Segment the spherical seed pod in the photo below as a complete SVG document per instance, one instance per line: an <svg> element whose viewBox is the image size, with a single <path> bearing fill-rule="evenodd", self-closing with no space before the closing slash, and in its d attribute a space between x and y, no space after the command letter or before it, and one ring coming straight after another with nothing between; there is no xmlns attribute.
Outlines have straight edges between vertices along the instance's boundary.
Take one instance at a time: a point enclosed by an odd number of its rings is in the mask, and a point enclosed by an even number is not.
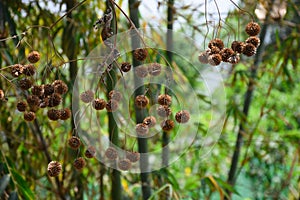
<svg viewBox="0 0 300 200"><path fill-rule="evenodd" d="M42 97L44 93L43 86L35 85L33 85L31 89L31 93L34 95L39 96L37 97Z"/></svg>
<svg viewBox="0 0 300 200"><path fill-rule="evenodd" d="M198 57L199 62L201 62L203 64L208 64L208 55L209 57L208 51L203 51L205 52L201 52Z"/></svg>
<svg viewBox="0 0 300 200"><path fill-rule="evenodd" d="M40 108L44 108L48 107L49 103L49 98L47 97L45 98L43 98L40 102L39 106Z"/></svg>
<svg viewBox="0 0 300 200"><path fill-rule="evenodd" d="M121 65L121 70L126 73L127 72L129 72L130 71L132 66L131 65L129 62L123 62Z"/></svg>
<svg viewBox="0 0 300 200"><path fill-rule="evenodd" d="M83 157L78 157L80 158L75 159L73 163L73 166L76 168L74 169L80 170L84 168L86 164L86 163Z"/></svg>
<svg viewBox="0 0 300 200"><path fill-rule="evenodd" d="M50 120L57 121L59 118L60 120L60 112L61 114L60 110L54 109L50 109L47 111L47 115Z"/></svg>
<svg viewBox="0 0 300 200"><path fill-rule="evenodd" d="M153 116L149 116L147 117L143 120L143 124L147 125L150 129L151 128L155 126L156 122L156 118Z"/></svg>
<svg viewBox="0 0 300 200"><path fill-rule="evenodd" d="M221 52L219 51L221 51L219 47L215 46L212 46L210 49L210 54L217 54ZM222 50L223 50L223 49L222 48Z"/></svg>
<svg viewBox="0 0 300 200"><path fill-rule="evenodd" d="M69 147L75 150L79 148L81 144L81 142L80 138L79 138L76 136L72 136L68 141L68 143Z"/></svg>
<svg viewBox="0 0 300 200"><path fill-rule="evenodd" d="M85 157L88 158L94 158L96 154L96 150L95 147L91 146L90 146L86 149L85 153Z"/></svg>
<svg viewBox="0 0 300 200"><path fill-rule="evenodd" d="M3 90L1 88L0 91L0 100L4 100L5 99L5 95Z"/></svg>
<svg viewBox="0 0 300 200"><path fill-rule="evenodd" d="M33 112L24 112L24 119L25 121L29 121L29 122L34 120L36 117L35 113Z"/></svg>
<svg viewBox="0 0 300 200"><path fill-rule="evenodd" d="M148 51L146 49L142 48L139 48L135 50L134 51L133 55L135 59L139 61L143 61L147 58L148 54Z"/></svg>
<svg viewBox="0 0 300 200"><path fill-rule="evenodd" d="M20 64L16 64L12 66L11 69L11 75L15 77L18 77L23 74L24 66Z"/></svg>
<svg viewBox="0 0 300 200"><path fill-rule="evenodd" d="M19 81L19 87L23 90L27 90L32 87L32 83L33 84L31 80L26 78Z"/></svg>
<svg viewBox="0 0 300 200"><path fill-rule="evenodd" d="M219 54L213 54L209 56L208 59L208 63L213 66L216 66L220 64L222 60L222 56Z"/></svg>
<svg viewBox="0 0 300 200"><path fill-rule="evenodd" d="M167 119L168 120L164 120L161 124L161 126L162 130L167 132L172 130L175 126L175 124L173 120Z"/></svg>
<svg viewBox="0 0 300 200"><path fill-rule="evenodd" d="M106 104L106 108L107 112L114 112L118 109L119 105L117 101L113 99L110 99Z"/></svg>
<svg viewBox="0 0 300 200"><path fill-rule="evenodd" d="M123 159L118 161L118 166L120 170L124 171L128 171L131 167L131 163L129 159Z"/></svg>
<svg viewBox="0 0 300 200"><path fill-rule="evenodd" d="M255 55L256 53L256 48L253 44L249 43L246 43L245 46L243 53L245 55L249 57Z"/></svg>
<svg viewBox="0 0 300 200"><path fill-rule="evenodd" d="M231 49L229 48L225 48L221 50L220 54L222 58L223 63L224 62L228 62L229 57L231 57L234 53L235 52Z"/></svg>
<svg viewBox="0 0 300 200"><path fill-rule="evenodd" d="M92 102L92 105L94 109L99 110L103 110L106 106L106 101L104 99L98 98L96 100L95 98Z"/></svg>
<svg viewBox="0 0 300 200"><path fill-rule="evenodd" d="M260 39L256 36L249 36L251 37L247 38L246 43L249 43L253 45L257 48L260 44Z"/></svg>
<svg viewBox="0 0 300 200"><path fill-rule="evenodd" d="M140 123L136 125L135 129L138 136L144 136L148 134L149 133L149 129L147 125L142 123Z"/></svg>
<svg viewBox="0 0 300 200"><path fill-rule="evenodd" d="M38 96L34 95L30 95L26 97L28 98L26 99L29 106L39 106L40 102L40 100Z"/></svg>
<svg viewBox="0 0 300 200"><path fill-rule="evenodd" d="M65 109L61 109L60 112L60 119L62 120L66 120L70 118L71 116L71 110L68 108L63 108Z"/></svg>
<svg viewBox="0 0 300 200"><path fill-rule="evenodd" d="M52 84L45 84L44 86L43 84L44 91L44 95L47 96L52 95L54 92L54 88Z"/></svg>
<svg viewBox="0 0 300 200"><path fill-rule="evenodd" d="M140 66L134 69L136 75L141 78L145 78L148 74L148 68L145 66Z"/></svg>
<svg viewBox="0 0 300 200"><path fill-rule="evenodd" d="M135 100L135 104L137 108L141 109L146 108L149 103L149 100L147 96L143 95L139 95L137 96L136 96Z"/></svg>
<svg viewBox="0 0 300 200"><path fill-rule="evenodd" d="M176 113L175 118L178 123L187 123L189 121L190 117L190 115L188 111L184 110L182 111L180 111Z"/></svg>
<svg viewBox="0 0 300 200"><path fill-rule="evenodd" d="M228 62L232 64L236 64L239 63L240 59L240 56L237 54L235 54L229 58L228 61Z"/></svg>
<svg viewBox="0 0 300 200"><path fill-rule="evenodd" d="M161 72L161 65L158 63L152 63L148 65L148 73L153 76L158 76Z"/></svg>
<svg viewBox="0 0 300 200"><path fill-rule="evenodd" d="M62 102L62 98L60 94L56 93L53 93L49 98L49 102L48 107L53 107L57 106Z"/></svg>
<svg viewBox="0 0 300 200"><path fill-rule="evenodd" d="M27 60L31 63L35 63L39 61L40 59L40 55L38 51L33 51L29 53L27 57Z"/></svg>
<svg viewBox="0 0 300 200"><path fill-rule="evenodd" d="M105 155L109 160L116 160L118 156L118 154L117 150L113 147L109 147L107 150L106 148Z"/></svg>
<svg viewBox="0 0 300 200"><path fill-rule="evenodd" d="M80 94L80 98L82 102L83 101L85 103L91 103L89 102L93 101L94 97L94 92L90 90L88 90Z"/></svg>
<svg viewBox="0 0 300 200"><path fill-rule="evenodd" d="M54 88L54 92L62 95L66 93L67 93L68 89L68 86L61 80L55 80L52 84Z"/></svg>
<svg viewBox="0 0 300 200"><path fill-rule="evenodd" d="M140 154L141 153L137 152L126 151L126 157L130 162L134 163L140 160Z"/></svg>
<svg viewBox="0 0 300 200"><path fill-rule="evenodd" d="M221 51L224 47L224 44L222 40L218 38L214 38L216 39L211 40L208 45L209 48L212 49L212 47L218 47Z"/></svg>
<svg viewBox="0 0 300 200"><path fill-rule="evenodd" d="M35 74L36 70L35 66L32 64L28 64L24 66L23 74L25 74L27 76L33 76Z"/></svg>
<svg viewBox="0 0 300 200"><path fill-rule="evenodd" d="M59 162L55 161L51 161L48 165L47 170L47 172L50 177L54 177L58 176L61 172L62 170L62 166Z"/></svg>
<svg viewBox="0 0 300 200"><path fill-rule="evenodd" d="M119 91L113 90L112 89L109 93L109 99L112 99L118 102L122 100L122 95Z"/></svg>
<svg viewBox="0 0 300 200"><path fill-rule="evenodd" d="M171 115L172 113L171 109L167 106L165 105L160 105L157 109L157 114L161 117L167 117Z"/></svg>
<svg viewBox="0 0 300 200"><path fill-rule="evenodd" d="M255 36L259 34L260 30L260 25L258 23L254 22L249 22L246 26L245 30L248 35L251 36Z"/></svg>
<svg viewBox="0 0 300 200"><path fill-rule="evenodd" d="M170 106L172 102L172 97L170 95L166 94L162 94L158 96L158 104L163 105L165 105Z"/></svg>
<svg viewBox="0 0 300 200"><path fill-rule="evenodd" d="M245 44L243 42L237 41L233 41L231 45L232 50L236 52L237 53L242 53L244 50Z"/></svg>
<svg viewBox="0 0 300 200"><path fill-rule="evenodd" d="M17 104L17 110L20 112L25 112L27 105L28 104L24 101L19 101Z"/></svg>

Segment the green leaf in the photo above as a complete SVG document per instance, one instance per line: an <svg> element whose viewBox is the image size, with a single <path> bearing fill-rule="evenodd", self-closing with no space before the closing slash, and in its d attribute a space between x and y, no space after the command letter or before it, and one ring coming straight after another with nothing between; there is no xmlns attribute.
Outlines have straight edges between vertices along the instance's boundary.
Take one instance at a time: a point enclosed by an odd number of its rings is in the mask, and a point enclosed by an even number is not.
<svg viewBox="0 0 300 200"><path fill-rule="evenodd" d="M17 173L18 172L13 169L11 171L13 177L16 182L18 190L20 193L24 198L24 199L28 200L35 199L34 194L29 187L27 183L22 176Z"/></svg>

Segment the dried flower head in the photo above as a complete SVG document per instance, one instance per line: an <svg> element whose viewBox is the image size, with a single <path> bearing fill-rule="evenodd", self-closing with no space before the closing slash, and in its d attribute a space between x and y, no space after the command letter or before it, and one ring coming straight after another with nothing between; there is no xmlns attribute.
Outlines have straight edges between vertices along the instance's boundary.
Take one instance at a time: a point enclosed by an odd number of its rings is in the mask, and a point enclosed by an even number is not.
<svg viewBox="0 0 300 200"><path fill-rule="evenodd" d="M33 51L29 53L27 57L27 60L31 63L35 63L39 61L40 59L40 53L37 51Z"/></svg>
<svg viewBox="0 0 300 200"><path fill-rule="evenodd" d="M150 129L151 128L155 126L156 122L156 118L153 116L149 116L147 117L143 120L143 124L147 125Z"/></svg>
<svg viewBox="0 0 300 200"><path fill-rule="evenodd" d="M114 112L118 109L119 105L117 101L113 99L111 99L107 102L106 107L107 112Z"/></svg>
<svg viewBox="0 0 300 200"><path fill-rule="evenodd" d="M86 163L83 157L78 157L80 158L77 158L74 160L73 165L75 168L75 169L80 170L84 168L86 164Z"/></svg>
<svg viewBox="0 0 300 200"><path fill-rule="evenodd" d="M44 94L45 96L52 95L54 92L54 88L52 84L46 84L44 85L43 86L44 90Z"/></svg>
<svg viewBox="0 0 300 200"><path fill-rule="evenodd" d="M17 104L17 110L21 112L24 112L26 110L27 104L25 101L19 101Z"/></svg>
<svg viewBox="0 0 300 200"><path fill-rule="evenodd" d="M138 136L144 136L148 134L149 133L149 129L147 125L143 123L140 123L136 125L135 129Z"/></svg>
<svg viewBox="0 0 300 200"><path fill-rule="evenodd" d="M216 39L211 40L208 45L209 48L212 49L212 47L218 47L220 51L221 50L224 48L224 44L222 40L218 38L214 38Z"/></svg>
<svg viewBox="0 0 300 200"><path fill-rule="evenodd" d="M72 136L68 141L68 145L73 149L75 150L79 148L81 144L81 142L80 138L79 138L76 136Z"/></svg>
<svg viewBox="0 0 300 200"><path fill-rule="evenodd" d="M172 113L171 109L167 106L165 105L160 105L157 109L157 114L161 117L167 117L171 115Z"/></svg>
<svg viewBox="0 0 300 200"><path fill-rule="evenodd" d="M228 61L228 62L232 64L236 64L239 63L240 59L240 56L237 54L235 54L229 58Z"/></svg>
<svg viewBox="0 0 300 200"><path fill-rule="evenodd" d="M114 147L108 147L110 148L106 149L105 154L106 157L111 160L116 160L118 156L118 152L117 151Z"/></svg>
<svg viewBox="0 0 300 200"><path fill-rule="evenodd" d="M222 60L222 56L219 54L213 54L209 56L208 59L208 63L213 66L216 66L220 64Z"/></svg>
<svg viewBox="0 0 300 200"><path fill-rule="evenodd" d="M33 85L31 89L31 93L34 95L39 96L37 97L42 97L44 92L43 91L43 86L37 85Z"/></svg>
<svg viewBox="0 0 300 200"><path fill-rule="evenodd" d="M249 43L253 45L257 48L260 44L260 39L256 36L249 36L251 37L247 38L246 43Z"/></svg>
<svg viewBox="0 0 300 200"><path fill-rule="evenodd" d="M145 78L148 74L148 68L145 66L140 66L134 69L136 75L141 78Z"/></svg>
<svg viewBox="0 0 300 200"><path fill-rule="evenodd" d="M131 163L129 159L122 159L118 161L118 166L120 170L125 171L129 170L131 167Z"/></svg>
<svg viewBox="0 0 300 200"><path fill-rule="evenodd" d="M210 52L208 53L213 54L217 54L221 52L219 51L221 51L219 47L215 46L213 46L210 48Z"/></svg>
<svg viewBox="0 0 300 200"><path fill-rule="evenodd" d="M142 48L139 48L135 50L134 51L133 55L135 59L139 61L143 61L147 58L148 54L148 51L146 49Z"/></svg>
<svg viewBox="0 0 300 200"><path fill-rule="evenodd" d="M19 87L23 90L27 90L32 87L32 83L33 84L31 80L26 78L19 81Z"/></svg>
<svg viewBox="0 0 300 200"><path fill-rule="evenodd" d="M81 101L85 102L83 103L88 103L92 101L93 101L94 97L94 92L90 90L88 90L80 94L80 97Z"/></svg>
<svg viewBox="0 0 300 200"><path fill-rule="evenodd" d="M48 106L50 107L54 107L59 105L62 101L62 99L61 95L57 93L53 93L49 98L49 102Z"/></svg>
<svg viewBox="0 0 300 200"><path fill-rule="evenodd" d="M180 111L176 113L175 118L178 123L187 123L189 121L190 117L190 115L188 111L184 110L182 111Z"/></svg>
<svg viewBox="0 0 300 200"><path fill-rule="evenodd" d="M92 105L94 109L99 110L103 110L106 106L106 101L104 99L98 98L96 100L95 98L92 102Z"/></svg>
<svg viewBox="0 0 300 200"><path fill-rule="evenodd" d="M45 98L43 98L40 102L39 106L40 108L44 108L48 107L49 103L49 98L47 97Z"/></svg>
<svg viewBox="0 0 300 200"><path fill-rule="evenodd" d="M143 95L139 95L137 96L136 96L135 100L135 104L137 108L141 109L143 108L147 108L145 107L149 104L149 100L147 96Z"/></svg>
<svg viewBox="0 0 300 200"><path fill-rule="evenodd" d="M201 63L206 64L208 64L208 59L209 53L208 52L210 51L203 51L205 52L201 52L198 57L198 59Z"/></svg>
<svg viewBox="0 0 300 200"><path fill-rule="evenodd" d="M47 172L50 177L54 177L58 176L61 172L62 170L62 166L59 162L55 161L51 161L48 165L47 170Z"/></svg>
<svg viewBox="0 0 300 200"><path fill-rule="evenodd" d="M158 104L163 105L165 105L170 106L172 102L172 97L170 95L166 94L162 94L158 96Z"/></svg>
<svg viewBox="0 0 300 200"><path fill-rule="evenodd" d="M255 53L256 55L256 48L253 44L249 43L246 43L245 46L243 53L245 55L249 57L254 55Z"/></svg>
<svg viewBox="0 0 300 200"><path fill-rule="evenodd" d="M33 76L35 74L36 70L35 66L32 64L28 64L24 66L23 74L25 74L27 76Z"/></svg>
<svg viewBox="0 0 300 200"><path fill-rule="evenodd" d="M60 119L62 120L66 120L70 118L71 116L71 110L68 108L63 108L65 109L61 109L60 112Z"/></svg>
<svg viewBox="0 0 300 200"><path fill-rule="evenodd" d="M237 53L242 53L244 50L245 44L243 42L237 41L233 41L231 45L232 50L236 52Z"/></svg>
<svg viewBox="0 0 300 200"><path fill-rule="evenodd" d="M113 90L112 89L109 93L109 99L112 99L118 101L118 102L122 100L122 95L119 91Z"/></svg>
<svg viewBox="0 0 300 200"><path fill-rule="evenodd" d="M34 95L30 95L26 97L28 98L26 99L29 106L39 106L40 100L38 96Z"/></svg>
<svg viewBox="0 0 300 200"><path fill-rule="evenodd" d="M132 66L131 65L129 62L124 62L122 63L121 64L121 70L124 72L129 72L130 71Z"/></svg>
<svg viewBox="0 0 300 200"><path fill-rule="evenodd" d="M96 151L95 147L91 146L90 146L86 149L85 153L85 157L87 158L91 158L95 157L96 153Z"/></svg>
<svg viewBox="0 0 300 200"><path fill-rule="evenodd" d="M47 115L49 119L55 121L59 119L60 117L60 111L56 109L50 109L47 111Z"/></svg>
<svg viewBox="0 0 300 200"><path fill-rule="evenodd" d="M234 53L234 51L230 48L223 48L221 52L220 53L220 54L222 58L223 63L224 62L228 62L229 57L231 57Z"/></svg>
<svg viewBox="0 0 300 200"><path fill-rule="evenodd" d="M68 89L68 87L65 82L64 82L61 80L55 80L52 84L54 88L54 92L62 95L66 93L67 93Z"/></svg>
<svg viewBox="0 0 300 200"><path fill-rule="evenodd" d="M29 121L29 122L34 120L36 117L35 113L30 111L31 112L24 112L24 119L25 121Z"/></svg>
<svg viewBox="0 0 300 200"><path fill-rule="evenodd" d="M17 77L18 77L23 74L24 68L24 66L20 64L16 64L11 67L11 72L12 76Z"/></svg>
<svg viewBox="0 0 300 200"><path fill-rule="evenodd" d="M158 63L152 63L148 65L148 73L153 76L158 76L161 72L161 68L162 68L160 64Z"/></svg>
<svg viewBox="0 0 300 200"><path fill-rule="evenodd" d="M140 154L141 153L137 152L126 151L126 157L129 161L130 159L130 162L134 163L140 160Z"/></svg>
<svg viewBox="0 0 300 200"><path fill-rule="evenodd" d="M254 22L249 22L246 26L245 30L248 35L251 36L255 36L259 34L260 30L260 25L258 23Z"/></svg>
<svg viewBox="0 0 300 200"><path fill-rule="evenodd" d="M169 119L165 120L161 123L162 130L167 132L172 130L175 126L174 121Z"/></svg>

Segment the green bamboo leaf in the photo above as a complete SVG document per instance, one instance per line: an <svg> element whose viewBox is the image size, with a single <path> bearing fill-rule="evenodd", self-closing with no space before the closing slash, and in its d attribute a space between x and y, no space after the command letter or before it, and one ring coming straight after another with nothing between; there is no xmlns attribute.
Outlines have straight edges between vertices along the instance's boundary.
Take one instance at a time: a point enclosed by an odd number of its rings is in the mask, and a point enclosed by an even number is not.
<svg viewBox="0 0 300 200"><path fill-rule="evenodd" d="M27 183L22 176L18 174L16 170L12 169L11 171L13 178L16 182L18 190L20 193L24 198L24 199L28 200L35 199L34 194L29 187Z"/></svg>

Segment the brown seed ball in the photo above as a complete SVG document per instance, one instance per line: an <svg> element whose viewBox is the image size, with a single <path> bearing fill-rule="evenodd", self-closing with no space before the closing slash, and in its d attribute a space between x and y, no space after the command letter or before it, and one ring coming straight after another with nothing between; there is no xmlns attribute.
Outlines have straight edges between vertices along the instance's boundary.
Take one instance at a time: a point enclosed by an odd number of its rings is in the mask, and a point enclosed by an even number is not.
<svg viewBox="0 0 300 200"><path fill-rule="evenodd" d="M140 66L136 68L135 69L135 74L139 77L141 78L145 78L148 74L148 68L145 66Z"/></svg>
<svg viewBox="0 0 300 200"><path fill-rule="evenodd" d="M94 92L90 90L88 90L80 94L80 97L81 101L85 102L83 103L88 103L92 101L93 101L94 97Z"/></svg>
<svg viewBox="0 0 300 200"><path fill-rule="evenodd" d="M60 112L60 119L62 120L66 120L70 118L71 116L71 110L68 108L63 108L65 109L61 109Z"/></svg>
<svg viewBox="0 0 300 200"><path fill-rule="evenodd" d="M19 81L19 87L23 90L27 90L32 87L32 83L33 84L31 80L26 78Z"/></svg>
<svg viewBox="0 0 300 200"><path fill-rule="evenodd" d="M157 114L161 117L167 117L171 115L172 113L171 109L167 106L165 105L160 105L157 109Z"/></svg>
<svg viewBox="0 0 300 200"><path fill-rule="evenodd" d="M59 162L55 161L51 161L48 165L47 170L47 172L50 177L54 177L58 176L61 172L62 170L62 166Z"/></svg>
<svg viewBox="0 0 300 200"><path fill-rule="evenodd" d="M139 61L143 61L147 58L148 54L148 51L146 49L142 48L139 48L135 50L134 51L133 55L135 59Z"/></svg>
<svg viewBox="0 0 300 200"><path fill-rule="evenodd" d="M221 51L219 47L215 46L212 46L210 49L210 54L217 54L221 52L219 51Z"/></svg>
<svg viewBox="0 0 300 200"><path fill-rule="evenodd" d="M153 76L158 76L161 72L161 65L158 63L150 63L152 64L148 65L148 73Z"/></svg>
<svg viewBox="0 0 300 200"><path fill-rule="evenodd" d="M43 86L44 90L44 94L45 96L52 95L54 92L54 88L52 84L46 84Z"/></svg>
<svg viewBox="0 0 300 200"><path fill-rule="evenodd" d="M16 64L12 66L11 71L12 76L17 77L18 77L23 74L24 68L24 66L20 64Z"/></svg>
<svg viewBox="0 0 300 200"><path fill-rule="evenodd" d="M53 93L49 98L49 102L48 107L53 107L57 106L62 102L62 98L60 94L56 93Z"/></svg>
<svg viewBox="0 0 300 200"><path fill-rule="evenodd" d="M220 64L222 60L222 56L219 54L213 54L209 56L208 59L209 64L213 66L216 66Z"/></svg>
<svg viewBox="0 0 300 200"><path fill-rule="evenodd" d="M68 86L61 80L55 80L52 84L54 88L54 92L62 95L66 93L67 93L68 89Z"/></svg>
<svg viewBox="0 0 300 200"><path fill-rule="evenodd" d="M249 43L246 43L243 53L245 55L249 57L254 55L255 53L256 55L256 48L253 44Z"/></svg>
<svg viewBox="0 0 300 200"><path fill-rule="evenodd" d="M239 63L240 59L240 56L237 54L236 54L232 56L228 59L228 62L232 64L236 64Z"/></svg>
<svg viewBox="0 0 300 200"><path fill-rule="evenodd" d="M33 112L25 112L24 115L24 119L25 121L29 121L29 122L34 120L36 117L35 113Z"/></svg>
<svg viewBox="0 0 300 200"><path fill-rule="evenodd" d="M44 92L43 90L43 86L35 85L33 87L32 85L31 92L32 94L38 96L38 97L42 97Z"/></svg>
<svg viewBox="0 0 300 200"><path fill-rule="evenodd" d="M163 105L165 105L170 106L172 102L172 97L167 94L162 94L158 96L158 104Z"/></svg>
<svg viewBox="0 0 300 200"><path fill-rule="evenodd" d="M231 49L229 48L225 48L221 50L220 54L222 58L223 63L224 62L228 62L229 57L231 57L234 53L235 52Z"/></svg>
<svg viewBox="0 0 300 200"><path fill-rule="evenodd" d="M248 35L251 36L255 36L259 34L260 30L260 25L258 23L254 22L249 22L246 26L245 30Z"/></svg>
<svg viewBox="0 0 300 200"><path fill-rule="evenodd" d="M60 114L61 114L60 110L54 109L50 109L47 111L47 115L50 120L57 121L59 118L60 120Z"/></svg>
<svg viewBox="0 0 300 200"><path fill-rule="evenodd" d="M126 151L126 157L130 162L134 163L140 160L140 154L141 153L137 152Z"/></svg>
<svg viewBox="0 0 300 200"><path fill-rule="evenodd" d="M33 76L35 74L36 70L35 66L32 64L28 64L24 66L23 74L25 74L27 76Z"/></svg>
<svg viewBox="0 0 300 200"><path fill-rule="evenodd" d="M142 123L140 123L136 125L135 129L138 136L144 136L148 134L149 133L149 129L147 125Z"/></svg>
<svg viewBox="0 0 300 200"><path fill-rule="evenodd" d="M252 44L257 48L260 44L260 39L256 36L249 36L251 37L247 38L246 43L248 43Z"/></svg>
<svg viewBox="0 0 300 200"><path fill-rule="evenodd" d="M131 167L131 163L129 159L123 159L118 161L118 166L120 170L125 171L129 170Z"/></svg>
<svg viewBox="0 0 300 200"><path fill-rule="evenodd" d="M244 50L245 44L243 42L237 41L233 41L231 45L232 50L236 52L237 53L242 53Z"/></svg>
<svg viewBox="0 0 300 200"><path fill-rule="evenodd" d="M17 110L21 112L24 112L26 110L27 104L25 101L19 101L17 104Z"/></svg>
<svg viewBox="0 0 300 200"><path fill-rule="evenodd" d="M31 63L35 63L39 61L40 59L40 55L38 51L33 51L29 53L27 57L27 60Z"/></svg>
<svg viewBox="0 0 300 200"><path fill-rule="evenodd" d="M78 157L80 158L75 159L73 163L73 166L76 168L74 169L80 170L84 168L86 164L86 163L83 157Z"/></svg>
<svg viewBox="0 0 300 200"><path fill-rule="evenodd" d="M204 51L206 52L201 52L198 57L198 59L201 63L206 64L208 64L208 55L209 57L208 51Z"/></svg>
<svg viewBox="0 0 300 200"><path fill-rule="evenodd" d="M151 128L155 126L156 122L156 118L153 116L149 116L147 117L143 120L143 124L147 125L150 129Z"/></svg>
<svg viewBox="0 0 300 200"><path fill-rule="evenodd" d="M113 147L109 147L107 150L106 148L105 155L109 160L116 160L118 156L118 154L117 150Z"/></svg>
<svg viewBox="0 0 300 200"><path fill-rule="evenodd" d="M189 121L190 117L190 115L188 111L184 110L182 111L180 111L176 113L175 118L178 123L187 123Z"/></svg>
<svg viewBox="0 0 300 200"><path fill-rule="evenodd" d="M114 112L118 109L119 105L117 101L113 99L111 99L107 102L106 107L107 112Z"/></svg>
<svg viewBox="0 0 300 200"><path fill-rule="evenodd" d="M175 126L174 121L169 119L165 120L161 123L161 125L163 131L167 131L167 132L172 130Z"/></svg>
<svg viewBox="0 0 300 200"><path fill-rule="evenodd" d="M3 100L5 97L5 95L2 89L0 89L0 100Z"/></svg>
<svg viewBox="0 0 300 200"><path fill-rule="evenodd" d="M94 109L99 110L103 110L106 106L106 101L104 99L96 98L98 99L94 99L92 102L92 105Z"/></svg>
<svg viewBox="0 0 300 200"><path fill-rule="evenodd" d="M147 96L143 95L139 95L137 96L136 96L135 100L135 104L137 108L141 109L146 108L149 103L149 100Z"/></svg>
<svg viewBox="0 0 300 200"><path fill-rule="evenodd" d="M122 95L119 91L113 90L109 92L109 99L112 99L118 102L122 100Z"/></svg>
<svg viewBox="0 0 300 200"><path fill-rule="evenodd" d="M45 98L43 98L40 102L39 106L40 108L44 108L48 107L49 103L49 98L47 97Z"/></svg>
<svg viewBox="0 0 300 200"><path fill-rule="evenodd" d="M40 102L40 100L38 96L34 95L29 95L26 100L27 100L28 105L31 106L39 106Z"/></svg>
<svg viewBox="0 0 300 200"><path fill-rule="evenodd" d="M68 140L68 144L70 147L71 148L75 150L79 148L81 144L81 142L80 138L76 137L78 136L73 136Z"/></svg>
<svg viewBox="0 0 300 200"><path fill-rule="evenodd" d="M89 148L88 146L88 150L87 148L85 152L85 157L90 158L91 158L95 157L96 153L96 151L95 147L91 146Z"/></svg>
<svg viewBox="0 0 300 200"><path fill-rule="evenodd" d="M212 47L218 47L221 51L224 47L224 44L222 40L218 38L214 38L216 39L211 40L208 45L209 48L212 49Z"/></svg>
<svg viewBox="0 0 300 200"><path fill-rule="evenodd" d="M131 64L128 62L123 62L121 65L121 70L124 72L129 72L131 68Z"/></svg>

